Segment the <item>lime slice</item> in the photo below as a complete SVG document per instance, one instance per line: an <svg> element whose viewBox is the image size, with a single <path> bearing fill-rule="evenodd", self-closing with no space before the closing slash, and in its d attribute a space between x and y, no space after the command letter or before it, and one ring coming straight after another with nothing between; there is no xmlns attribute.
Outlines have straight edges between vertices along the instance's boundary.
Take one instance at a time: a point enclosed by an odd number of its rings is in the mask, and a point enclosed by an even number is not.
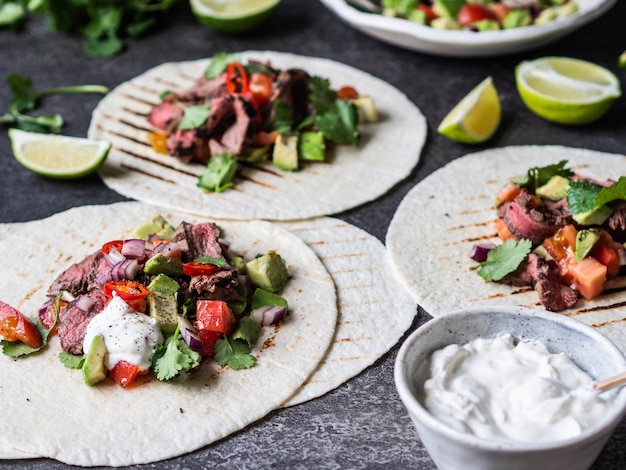
<svg viewBox="0 0 626 470"><path fill-rule="evenodd" d="M250 30L256 27L271 15L281 1L279 0L190 0L190 5L193 12L197 19L202 23L210 27L220 31L236 33Z"/></svg>
<svg viewBox="0 0 626 470"><path fill-rule="evenodd" d="M491 77L487 77L466 95L444 118L437 129L439 133L455 141L469 144L485 142L492 136L499 126L501 117L501 108L500 99Z"/></svg>
<svg viewBox="0 0 626 470"><path fill-rule="evenodd" d="M48 177L64 179L76 178L90 174L98 168L104 161L111 147L109 142L99 141L76 137L28 132L13 128L8 131L14 155L17 161L25 167L34 172Z"/></svg>
<svg viewBox="0 0 626 470"><path fill-rule="evenodd" d="M521 62L515 69L517 88L521 98L528 108L546 120L564 124L584 124L594 121L606 113L615 99L622 95L618 78L610 71L596 64L582 60L563 57L544 57L534 60Z"/></svg>

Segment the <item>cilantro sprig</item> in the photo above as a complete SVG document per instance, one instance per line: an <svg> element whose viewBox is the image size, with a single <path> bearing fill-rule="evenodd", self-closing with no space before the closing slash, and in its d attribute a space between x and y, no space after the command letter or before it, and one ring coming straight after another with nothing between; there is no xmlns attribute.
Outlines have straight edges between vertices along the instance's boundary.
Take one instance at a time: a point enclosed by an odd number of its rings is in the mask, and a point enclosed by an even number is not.
<svg viewBox="0 0 626 470"><path fill-rule="evenodd" d="M248 316L244 316L240 320L236 331L229 337L219 339L216 343L215 348L215 361L222 366L228 366L234 370L239 370L251 368L256 362L256 358L250 354L251 346L255 344L258 339L260 331L260 324Z"/></svg>
<svg viewBox="0 0 626 470"><path fill-rule="evenodd" d="M10 103L9 112L0 117L0 124L32 132L57 134L61 132L64 122L63 118L60 114L36 116L32 116L25 114L37 108L40 99L46 95L59 94L86 93L100 93L104 94L108 93L108 88L101 85L85 85L58 87L40 90L35 90L32 78L13 73L5 79L13 95Z"/></svg>
<svg viewBox="0 0 626 470"><path fill-rule="evenodd" d="M474 269L478 269L478 274L484 279L488 281L497 281L516 270L526 258L532 249L532 241L524 239L518 241L510 239L490 250L485 261L478 264Z"/></svg>
<svg viewBox="0 0 626 470"><path fill-rule="evenodd" d="M189 371L200 365L201 359L201 355L190 349L182 337L179 326L177 326L175 332L165 340L164 344L157 349L153 356L152 363L154 372L158 380L164 381L168 381L174 378L184 371Z"/></svg>
<svg viewBox="0 0 626 470"><path fill-rule="evenodd" d="M567 200L569 208L571 214L575 215L593 211L616 200L626 200L626 177L620 177L618 181L607 187L583 180L571 181L567 196Z"/></svg>
<svg viewBox="0 0 626 470"><path fill-rule="evenodd" d="M567 160L563 160L555 164L553 164L541 167L531 167L522 178L514 182L519 186L527 189L534 194L537 188L544 185L554 176L560 176L568 178L574 175L574 172L566 168Z"/></svg>
<svg viewBox="0 0 626 470"><path fill-rule="evenodd" d="M357 146L359 142L359 133L357 128L358 122L358 113L355 105L346 100L338 99L336 93L330 86L329 80L318 76L311 77L309 97L311 103L316 112L314 119L314 125L327 139L338 144L349 144Z"/></svg>

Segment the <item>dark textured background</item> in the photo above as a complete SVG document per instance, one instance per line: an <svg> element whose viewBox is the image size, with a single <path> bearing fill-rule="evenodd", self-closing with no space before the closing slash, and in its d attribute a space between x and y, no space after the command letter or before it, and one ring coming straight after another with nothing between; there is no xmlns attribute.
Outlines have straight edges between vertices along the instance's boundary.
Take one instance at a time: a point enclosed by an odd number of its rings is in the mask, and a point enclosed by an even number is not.
<svg viewBox="0 0 626 470"><path fill-rule="evenodd" d="M548 46L524 53L494 58L470 59L443 58L412 52L381 43L347 26L315 0L284 0L270 20L252 34L237 37L220 34L197 24L184 0L180 1L160 30L128 44L127 51L113 58L88 58L83 52L80 38L47 32L42 19L29 22L21 32L0 31L0 78L14 72L33 77L37 89L64 85L96 83L113 87L163 62L204 58L216 52L259 49L282 51L330 58L360 68L393 84L414 100L429 121L428 136L420 164L410 176L377 201L339 215L342 219L361 227L382 240L395 209L407 190L440 166L468 152L507 145L558 144L626 154L626 99L619 99L603 119L583 127L559 126L543 121L525 108L515 90L513 69L522 60L551 55L561 55L590 60L614 70L624 84L626 73L616 67L617 56L626 48L624 33L626 2L620 1L608 14L570 36ZM186 456L140 468L292 468L297 469L326 468L435 468L419 441L393 387L393 365L397 346L374 366L322 398L290 409L275 411L260 422L216 444ZM17 222L42 218L77 205L110 203L125 199L107 188L96 175L73 181L46 180L22 168L13 158L6 132L0 131L0 222ZM487 75L492 75L502 101L503 117L501 126L494 138L484 145L469 147L449 141L436 133L437 124L460 99ZM65 134L85 137L92 111L100 98L97 94L46 98L40 112L61 113L66 120ZM622 423L593 469L626 469L626 422ZM0 461L0 468L60 469L67 466L48 460ZM3 82L0 86L0 114L8 107L9 91ZM54 433L54 423L24 423L28 425L49 426ZM422 313L415 326L429 318Z"/></svg>

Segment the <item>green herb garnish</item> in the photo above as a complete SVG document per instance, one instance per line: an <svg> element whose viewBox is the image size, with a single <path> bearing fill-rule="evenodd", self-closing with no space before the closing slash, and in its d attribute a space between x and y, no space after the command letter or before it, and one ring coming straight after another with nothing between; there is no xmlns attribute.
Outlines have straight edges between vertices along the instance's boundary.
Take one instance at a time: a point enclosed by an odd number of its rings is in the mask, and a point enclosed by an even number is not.
<svg viewBox="0 0 626 470"><path fill-rule="evenodd" d="M205 104L203 105L194 105L186 107L184 109L182 118L178 126L178 129L183 130L189 130L198 128L205 123L209 116L211 108L210 105Z"/></svg>
<svg viewBox="0 0 626 470"><path fill-rule="evenodd" d="M479 263L475 269L478 269L478 274L484 279L488 281L496 281L515 271L527 257L532 248L532 241L525 239L517 241L510 239L489 251L486 261Z"/></svg>
<svg viewBox="0 0 626 470"><path fill-rule="evenodd" d="M212 156L203 174L199 178L197 186L212 192L221 192L234 185L234 179L237 168L237 158L231 153L227 152L219 155Z"/></svg>
<svg viewBox="0 0 626 470"><path fill-rule="evenodd" d="M528 170L525 176L515 182L519 187L527 188L530 192L534 194L537 188L544 185L553 177L558 175L568 178L574 175L573 171L566 168L567 160L563 160L558 163L542 167L533 167Z"/></svg>
<svg viewBox="0 0 626 470"><path fill-rule="evenodd" d="M215 354L214 358L217 363L222 366L228 366L234 370L238 370L251 368L256 363L256 358L250 354L250 348L246 341L241 339L227 338L222 338L217 341L215 345Z"/></svg>
<svg viewBox="0 0 626 470"><path fill-rule="evenodd" d="M183 339L178 325L173 335L166 339L164 345L160 346L154 353L152 361L154 372L158 380L167 381L172 379L177 376L183 371L188 371L200 365L201 357L198 353L190 349Z"/></svg>

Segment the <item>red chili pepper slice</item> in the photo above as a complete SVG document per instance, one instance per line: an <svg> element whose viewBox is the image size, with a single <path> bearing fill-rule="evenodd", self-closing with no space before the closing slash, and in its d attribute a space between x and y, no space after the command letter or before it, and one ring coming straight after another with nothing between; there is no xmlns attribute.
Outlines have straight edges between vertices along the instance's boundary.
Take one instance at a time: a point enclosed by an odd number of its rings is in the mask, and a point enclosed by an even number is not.
<svg viewBox="0 0 626 470"><path fill-rule="evenodd" d="M220 270L220 267L216 265L208 263L201 263L197 261L191 261L193 262L183 263L183 269L184 273L190 276L210 275Z"/></svg>
<svg viewBox="0 0 626 470"><path fill-rule="evenodd" d="M110 281L104 284L103 291L106 295L112 297L114 291L123 301L131 301L143 299L150 293L146 286L136 281Z"/></svg>
<svg viewBox="0 0 626 470"><path fill-rule="evenodd" d="M239 93L245 95L250 94L249 81L249 77L243 65L238 62L232 62L227 66L226 73L226 82L227 90L232 94Z"/></svg>
<svg viewBox="0 0 626 470"><path fill-rule="evenodd" d="M104 254L108 254L110 252L111 248L115 248L119 252L121 252L123 244L123 240L113 240L103 244L103 245L101 249Z"/></svg>

